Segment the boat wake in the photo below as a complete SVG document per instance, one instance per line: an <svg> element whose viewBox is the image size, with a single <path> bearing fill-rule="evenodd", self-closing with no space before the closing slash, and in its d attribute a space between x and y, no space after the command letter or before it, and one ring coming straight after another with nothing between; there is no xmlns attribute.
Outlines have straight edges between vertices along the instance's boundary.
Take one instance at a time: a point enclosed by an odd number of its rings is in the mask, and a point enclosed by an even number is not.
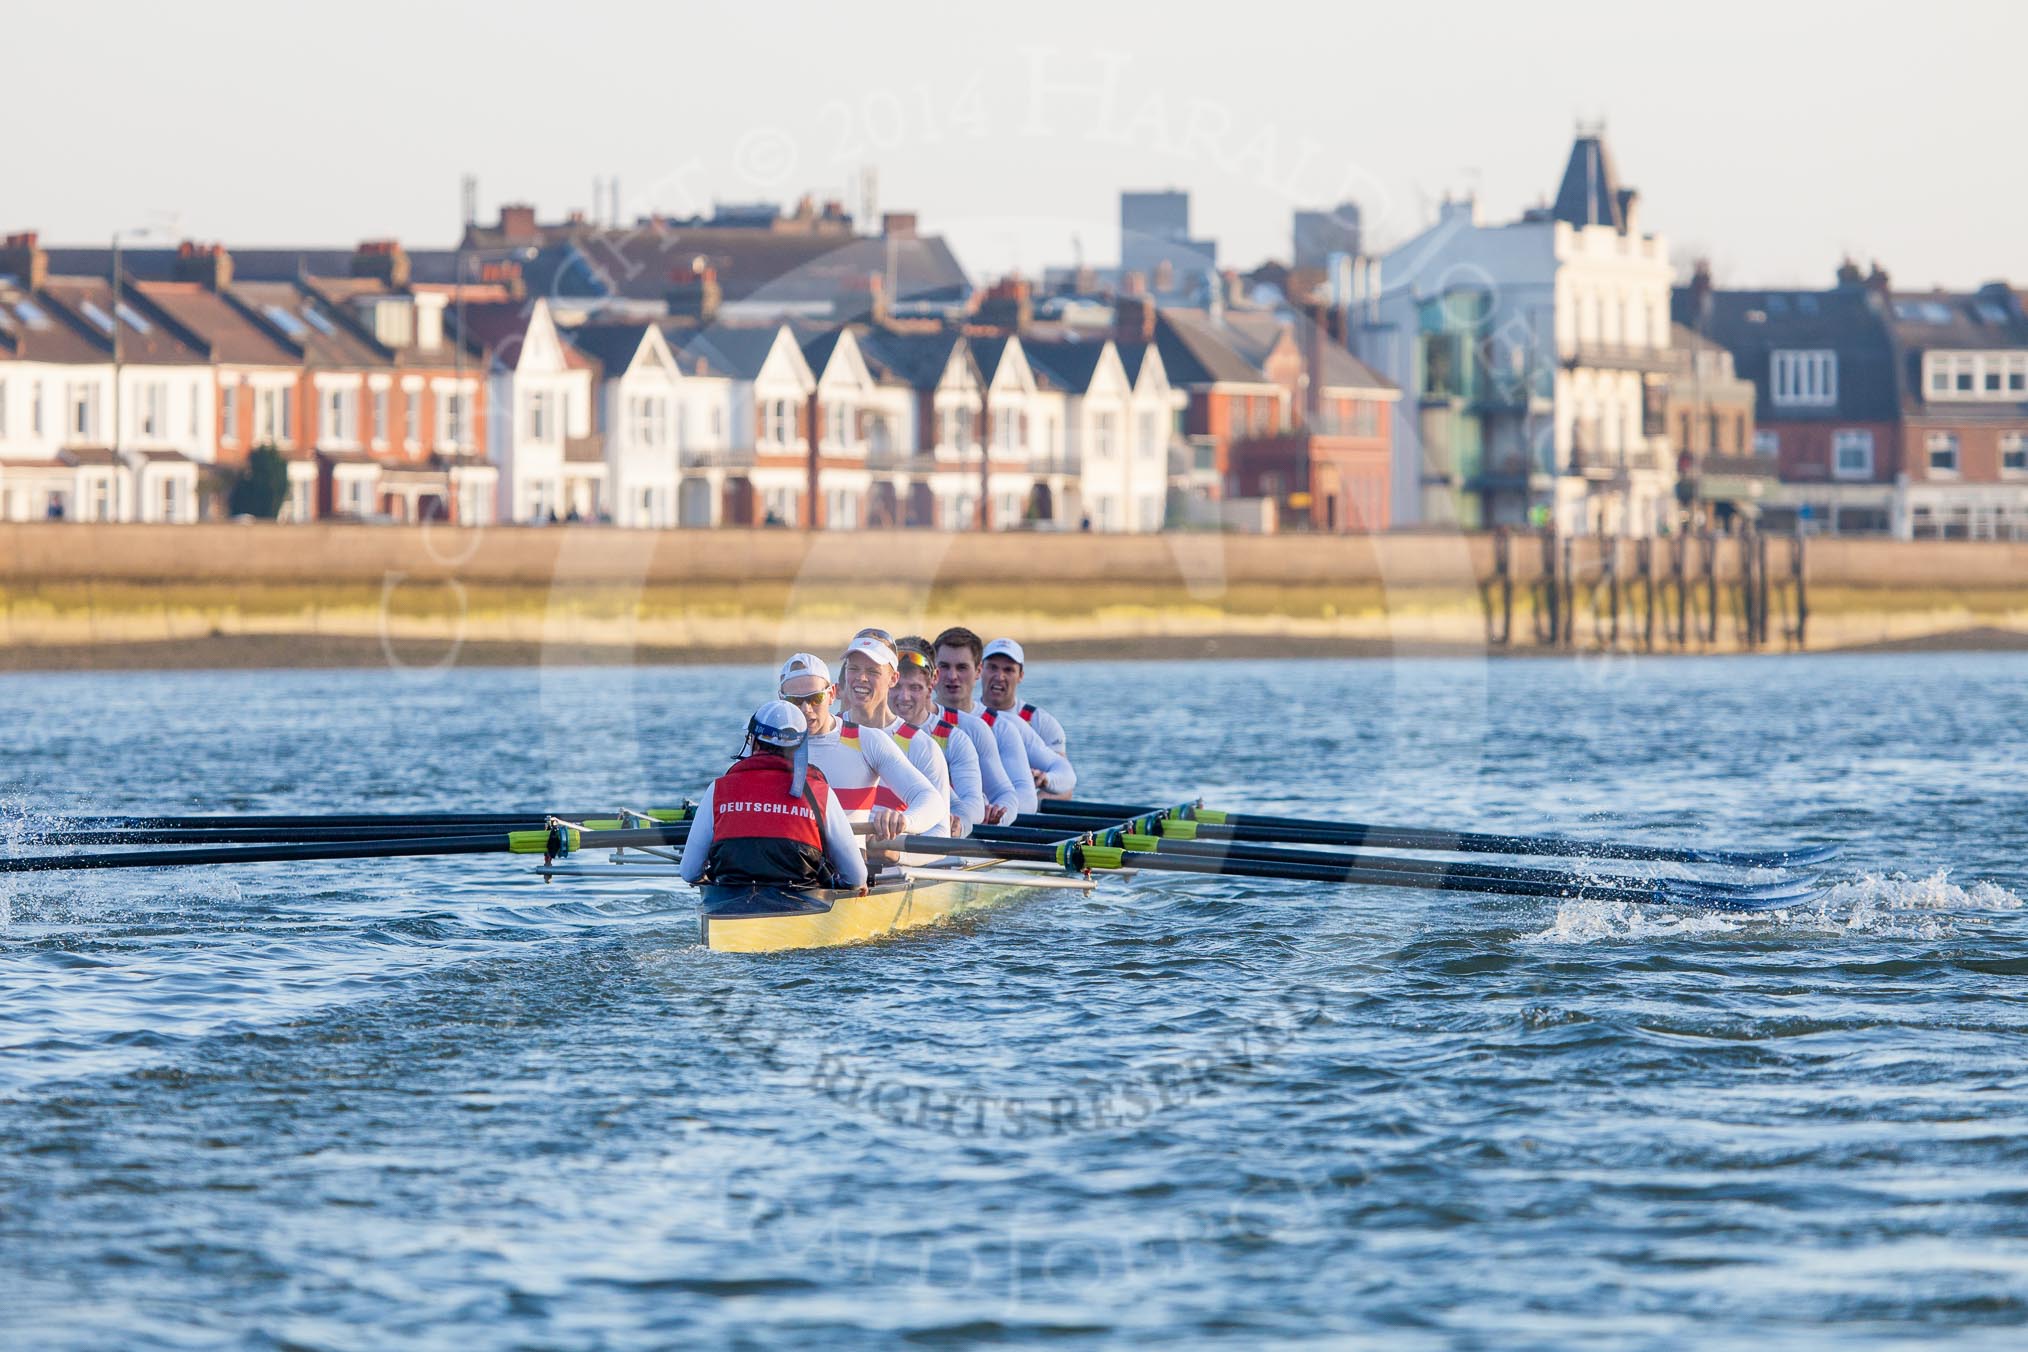
<svg viewBox="0 0 2028 1352"><path fill-rule="evenodd" d="M1759 912L1690 910L1581 899L1562 901L1549 928L1523 937L1530 943L1567 944L1739 934L1755 937L1783 933L1844 933L1920 939L1947 938L1980 921L1982 913L2021 910L2024 899L1988 880L1959 885L1944 868L1924 877L1867 874L1828 885L1803 904Z"/></svg>

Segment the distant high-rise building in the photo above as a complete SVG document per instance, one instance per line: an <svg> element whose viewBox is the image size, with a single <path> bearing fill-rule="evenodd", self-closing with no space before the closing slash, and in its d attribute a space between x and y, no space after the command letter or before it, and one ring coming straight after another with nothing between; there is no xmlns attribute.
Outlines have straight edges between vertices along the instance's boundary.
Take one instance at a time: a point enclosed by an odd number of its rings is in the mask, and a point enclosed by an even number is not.
<svg viewBox="0 0 2028 1352"><path fill-rule="evenodd" d="M1358 257L1362 247L1361 212L1355 202L1344 202L1327 210L1298 210L1293 213L1292 267L1326 269L1333 254Z"/></svg>
<svg viewBox="0 0 2028 1352"><path fill-rule="evenodd" d="M1138 272L1150 278L1162 264L1167 263L1173 277L1197 275L1216 267L1216 242L1190 238L1189 193L1177 190L1123 192L1120 197L1121 263L1122 272Z"/></svg>

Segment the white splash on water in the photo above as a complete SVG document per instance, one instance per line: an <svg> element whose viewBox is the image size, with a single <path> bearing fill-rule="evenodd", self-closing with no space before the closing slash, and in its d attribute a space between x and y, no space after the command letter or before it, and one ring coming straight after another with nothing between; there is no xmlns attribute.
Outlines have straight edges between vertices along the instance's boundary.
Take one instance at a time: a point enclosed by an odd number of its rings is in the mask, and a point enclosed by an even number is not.
<svg viewBox="0 0 2028 1352"><path fill-rule="evenodd" d="M1978 913L2021 910L2023 899L1988 880L1964 886L1951 882L1947 868L1922 877L1868 874L1829 885L1804 903L1765 912L1698 910L1584 899L1562 901L1550 928L1524 936L1526 942L1569 944L1731 934L1763 935L1783 932L1848 933L1924 939L1944 938L1957 933L1961 924L1977 922Z"/></svg>

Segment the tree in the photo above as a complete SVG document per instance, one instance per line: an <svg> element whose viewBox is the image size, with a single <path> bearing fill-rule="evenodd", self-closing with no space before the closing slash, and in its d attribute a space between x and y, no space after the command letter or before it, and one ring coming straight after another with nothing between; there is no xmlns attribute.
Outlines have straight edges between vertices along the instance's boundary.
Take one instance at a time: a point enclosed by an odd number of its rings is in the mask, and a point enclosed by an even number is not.
<svg viewBox="0 0 2028 1352"><path fill-rule="evenodd" d="M227 508L232 516L244 515L271 520L277 518L282 507L288 501L290 488L287 461L273 445L261 445L249 454L245 467L235 476L227 495Z"/></svg>

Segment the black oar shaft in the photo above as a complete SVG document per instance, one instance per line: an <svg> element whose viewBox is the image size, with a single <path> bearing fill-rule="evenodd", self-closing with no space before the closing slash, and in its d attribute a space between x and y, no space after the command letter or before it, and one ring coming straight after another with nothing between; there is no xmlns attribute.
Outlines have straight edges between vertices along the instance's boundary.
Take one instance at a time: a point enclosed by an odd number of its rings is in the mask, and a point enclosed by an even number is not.
<svg viewBox="0 0 2028 1352"><path fill-rule="evenodd" d="M286 844L230 845L209 848L129 851L97 854L37 855L0 858L0 873L79 871L491 853L540 853L547 830L535 827L526 832L493 831L467 835L409 837ZM683 844L688 837L688 827L680 824L666 827L572 833L569 842L570 850L653 847Z"/></svg>

